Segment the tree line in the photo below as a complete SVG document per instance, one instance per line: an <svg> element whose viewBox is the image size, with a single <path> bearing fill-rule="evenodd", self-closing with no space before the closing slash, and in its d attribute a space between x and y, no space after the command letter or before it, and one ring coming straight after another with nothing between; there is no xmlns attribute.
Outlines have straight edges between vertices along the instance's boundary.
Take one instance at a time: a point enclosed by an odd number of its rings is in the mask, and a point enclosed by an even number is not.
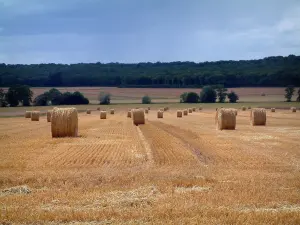
<svg viewBox="0 0 300 225"><path fill-rule="evenodd" d="M208 85L222 84L226 87L285 86L292 84L296 86L300 86L300 56L290 55L286 57L279 56L266 58L257 60L222 61L197 63L193 62L147 63L126 64L120 63L81 63L68 65L66 64L38 64L24 65L18 64L14 65L8 64L0 64L0 86L4 87L8 87L16 84L40 87L83 86L105 86L128 87L142 87L167 88L172 87L176 88L197 87L201 87Z"/></svg>
<svg viewBox="0 0 300 225"><path fill-rule="evenodd" d="M89 104L89 100L80 92L77 91L73 93L67 92L62 93L55 88L53 88L39 95L33 99L33 93L29 86L23 85L15 85L10 87L7 92L0 88L0 107L8 107L6 106L14 107L19 105L26 106L34 105L36 106L59 105L80 105ZM204 86L201 91L199 95L195 92L185 92L180 95L180 103L214 103L217 101L220 103L225 103L227 98L229 103L235 103L239 100L239 96L232 90L229 94L228 91L223 85L216 85L214 86ZM107 105L110 104L111 99L111 95L108 93L100 92L98 96L99 104ZM294 86L290 85L285 88L285 97L287 102L291 102L293 96L296 90ZM150 96L146 95L142 97L141 102L143 104L151 104L152 100ZM300 103L300 87L297 93L298 95L296 101Z"/></svg>

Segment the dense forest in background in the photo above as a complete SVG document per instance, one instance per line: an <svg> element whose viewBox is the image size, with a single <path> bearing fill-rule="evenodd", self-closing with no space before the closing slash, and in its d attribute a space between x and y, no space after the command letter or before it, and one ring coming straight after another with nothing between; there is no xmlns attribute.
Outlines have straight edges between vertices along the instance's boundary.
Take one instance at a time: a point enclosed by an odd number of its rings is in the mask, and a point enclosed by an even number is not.
<svg viewBox="0 0 300 225"><path fill-rule="evenodd" d="M53 87L66 86L106 86L129 87L179 87L201 87L205 85L209 85L222 84L227 87L284 86L291 84L296 86L300 86L300 56L290 55L286 57L279 56L266 58L258 60L223 61L195 63L194 62L146 63L129 64L115 63L109 63L105 64L99 63L81 63L68 65L66 64L40 64L24 65L18 64L14 65L8 64L0 64L0 86L6 87L18 84L40 87L45 86Z"/></svg>

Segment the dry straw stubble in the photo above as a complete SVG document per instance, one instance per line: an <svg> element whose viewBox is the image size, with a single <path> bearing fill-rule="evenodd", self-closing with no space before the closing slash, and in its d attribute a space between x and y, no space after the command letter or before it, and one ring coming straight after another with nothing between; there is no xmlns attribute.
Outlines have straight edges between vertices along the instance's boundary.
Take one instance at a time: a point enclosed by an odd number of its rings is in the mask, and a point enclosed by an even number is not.
<svg viewBox="0 0 300 225"><path fill-rule="evenodd" d="M250 123L252 126L261 125L266 125L266 110L263 108L254 108L251 110L250 117Z"/></svg>
<svg viewBox="0 0 300 225"><path fill-rule="evenodd" d="M29 111L26 111L25 114L25 118L31 118L31 113L33 112Z"/></svg>
<svg viewBox="0 0 300 225"><path fill-rule="evenodd" d="M39 121L40 115L40 111L32 111L31 114L31 121Z"/></svg>
<svg viewBox="0 0 300 225"><path fill-rule="evenodd" d="M226 129L230 130L234 130L236 126L236 111L235 109L231 109L221 108L216 113L216 119L217 129L220 130Z"/></svg>
<svg viewBox="0 0 300 225"><path fill-rule="evenodd" d="M78 113L76 108L54 108L52 112L51 125L52 138L53 137L76 137L78 134Z"/></svg>
<svg viewBox="0 0 300 225"><path fill-rule="evenodd" d="M145 124L145 114L143 109L136 109L132 110L132 117L134 125L136 125L137 126L141 124Z"/></svg>
<svg viewBox="0 0 300 225"><path fill-rule="evenodd" d="M100 111L100 119L106 119L107 113L106 111Z"/></svg>

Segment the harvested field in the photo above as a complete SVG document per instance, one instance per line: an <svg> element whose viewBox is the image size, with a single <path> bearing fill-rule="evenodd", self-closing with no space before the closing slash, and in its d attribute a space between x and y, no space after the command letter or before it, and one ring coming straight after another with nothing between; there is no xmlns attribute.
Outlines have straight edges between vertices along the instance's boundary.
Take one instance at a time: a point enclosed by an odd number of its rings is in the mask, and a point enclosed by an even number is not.
<svg viewBox="0 0 300 225"><path fill-rule="evenodd" d="M39 224L68 224L77 223L144 224L300 224L300 153L299 149L300 119L298 112L292 113L290 109L284 110L276 107L276 114L267 109L267 126L250 126L249 121L249 111L239 111L236 121L236 130L215 130L215 106L207 109L205 105L201 105L203 109L178 119L176 111L188 106L174 105L164 112L164 119L157 119L157 109L162 107L153 105L146 117L146 123L134 127L132 120L127 118L128 108L135 108L135 105L115 106L115 116L108 115L106 120L99 120L100 111L96 111L89 115L84 111L78 114L78 137L51 138L51 123L47 123L46 115L41 114L40 121L34 122L24 118L24 108L21 117L0 118L0 202L1 206L0 223Z"/></svg>

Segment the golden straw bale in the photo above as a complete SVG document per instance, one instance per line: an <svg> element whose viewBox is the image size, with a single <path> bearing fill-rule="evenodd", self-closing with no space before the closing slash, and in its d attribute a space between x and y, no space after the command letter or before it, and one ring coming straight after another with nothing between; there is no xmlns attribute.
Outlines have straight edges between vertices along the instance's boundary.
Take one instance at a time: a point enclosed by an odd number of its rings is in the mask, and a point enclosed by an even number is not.
<svg viewBox="0 0 300 225"><path fill-rule="evenodd" d="M87 109L86 113L89 114L91 114L91 109Z"/></svg>
<svg viewBox="0 0 300 225"><path fill-rule="evenodd" d="M160 111L160 109L157 113L157 118L163 118L164 111Z"/></svg>
<svg viewBox="0 0 300 225"><path fill-rule="evenodd" d="M150 110L150 107L148 107L148 110Z"/></svg>
<svg viewBox="0 0 300 225"><path fill-rule="evenodd" d="M297 110L297 108L295 107L291 107L291 111L294 112L298 111Z"/></svg>
<svg viewBox="0 0 300 225"><path fill-rule="evenodd" d="M52 110L48 110L47 113L47 122L51 122Z"/></svg>
<svg viewBox="0 0 300 225"><path fill-rule="evenodd" d="M266 110L263 108L254 108L251 110L250 117L250 124L254 126L257 125L266 125L266 118L267 120L266 114Z"/></svg>
<svg viewBox="0 0 300 225"><path fill-rule="evenodd" d="M107 113L106 111L100 111L100 119L106 119Z"/></svg>
<svg viewBox="0 0 300 225"><path fill-rule="evenodd" d="M251 106L248 106L248 109L251 109Z"/></svg>
<svg viewBox="0 0 300 225"><path fill-rule="evenodd" d="M145 113L148 114L148 109L145 109Z"/></svg>
<svg viewBox="0 0 300 225"><path fill-rule="evenodd" d="M191 109L190 107L188 110L188 113L192 113L193 111L192 107Z"/></svg>
<svg viewBox="0 0 300 225"><path fill-rule="evenodd" d="M133 123L137 126L141 124L145 124L145 114L143 109L135 109L131 111L133 112L132 113Z"/></svg>
<svg viewBox="0 0 300 225"><path fill-rule="evenodd" d="M275 112L275 108L271 108L271 112Z"/></svg>
<svg viewBox="0 0 300 225"><path fill-rule="evenodd" d="M247 108L244 106L242 107L242 111L246 111Z"/></svg>
<svg viewBox="0 0 300 225"><path fill-rule="evenodd" d="M183 114L181 110L178 110L177 113L177 117L180 118L181 118Z"/></svg>
<svg viewBox="0 0 300 225"><path fill-rule="evenodd" d="M110 114L114 114L115 113L114 109L110 109Z"/></svg>
<svg viewBox="0 0 300 225"><path fill-rule="evenodd" d="M221 108L216 113L216 119L217 129L220 130L226 129L230 130L234 130L236 126L236 111L235 109Z"/></svg>
<svg viewBox="0 0 300 225"><path fill-rule="evenodd" d="M31 114L31 121L39 121L40 115L40 111L32 111Z"/></svg>
<svg viewBox="0 0 300 225"><path fill-rule="evenodd" d="M127 113L127 117L130 118L131 118L132 112L131 114L131 110L130 109Z"/></svg>
<svg viewBox="0 0 300 225"><path fill-rule="evenodd" d="M51 121L51 127L52 137L76 137L78 134L78 113L76 108L57 108L55 107L52 112Z"/></svg>
<svg viewBox="0 0 300 225"><path fill-rule="evenodd" d="M202 107L199 107L199 110L202 110Z"/></svg>
<svg viewBox="0 0 300 225"><path fill-rule="evenodd" d="M164 110L162 111L166 111L169 110L169 107L164 107Z"/></svg>
<svg viewBox="0 0 300 225"><path fill-rule="evenodd" d="M192 111L194 111L195 113L196 109L195 106L194 108L193 106Z"/></svg>
<svg viewBox="0 0 300 225"><path fill-rule="evenodd" d="M97 107L97 111L100 111L101 108L99 107Z"/></svg>
<svg viewBox="0 0 300 225"><path fill-rule="evenodd" d="M26 111L25 114L25 118L31 118L31 113L33 112L29 111Z"/></svg>
<svg viewBox="0 0 300 225"><path fill-rule="evenodd" d="M183 115L186 116L188 115L188 110L186 109L184 110L183 111Z"/></svg>

